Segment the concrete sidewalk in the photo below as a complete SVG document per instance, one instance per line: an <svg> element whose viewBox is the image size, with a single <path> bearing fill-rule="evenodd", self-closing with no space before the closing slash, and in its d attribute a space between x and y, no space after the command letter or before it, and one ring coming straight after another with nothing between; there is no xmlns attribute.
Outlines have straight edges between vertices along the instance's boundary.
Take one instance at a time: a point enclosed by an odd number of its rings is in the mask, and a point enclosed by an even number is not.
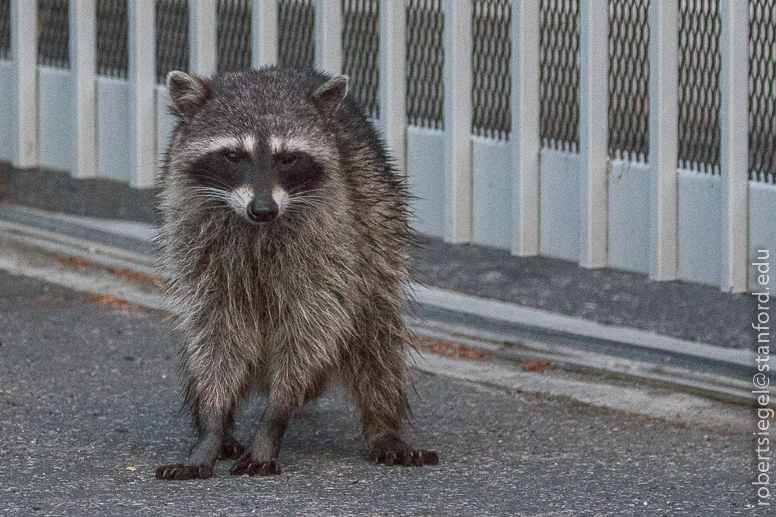
<svg viewBox="0 0 776 517"><path fill-rule="evenodd" d="M486 516L767 515L755 506L752 432L755 428L753 410L629 382L553 369L526 371L493 357L472 361L427 355L419 359L414 377L418 396L413 398L414 423L405 430L409 442L440 452L440 466L417 468L377 467L366 463L366 447L359 435L357 413L337 389L305 408L291 423L280 459L283 475L268 478L228 477L229 462L218 462L215 478L188 482L155 481L154 467L184 458L195 437L179 414L175 356L181 339L164 320L164 311L128 302L126 298L154 303L156 287L124 270L100 268L0 239L1 249L10 250L28 268L59 282L72 281L81 291L0 270L0 515L367 515ZM245 442L251 436L263 403L253 400L238 419L237 437Z"/></svg>

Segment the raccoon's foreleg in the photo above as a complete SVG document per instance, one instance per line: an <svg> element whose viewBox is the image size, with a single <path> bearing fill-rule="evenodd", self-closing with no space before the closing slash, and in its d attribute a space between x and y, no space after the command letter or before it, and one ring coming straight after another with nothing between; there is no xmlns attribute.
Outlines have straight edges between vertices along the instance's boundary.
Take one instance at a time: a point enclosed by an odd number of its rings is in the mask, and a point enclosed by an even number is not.
<svg viewBox="0 0 776 517"><path fill-rule="evenodd" d="M374 331L367 331L366 335L351 344L348 359L343 366L343 378L357 402L361 412L362 432L369 445L369 461L389 465L418 466L438 464L438 456L435 452L412 448L401 439L401 423L409 415L409 406L406 390L408 376L404 344L409 335L398 317L394 322ZM372 319L370 327L379 323Z"/></svg>
<svg viewBox="0 0 776 517"><path fill-rule="evenodd" d="M225 415L213 413L207 417L201 419L199 429L201 438L192 450L189 457L184 464L175 464L158 467L156 473L156 479L179 480L194 479L198 478L205 479L213 476L213 467L225 444L224 439L226 435L224 428ZM230 434L231 441L235 439Z"/></svg>
<svg viewBox="0 0 776 517"><path fill-rule="evenodd" d="M200 478L204 479L212 476L215 462L219 457L233 459L241 456L244 452L244 447L233 437L234 421L237 399L247 366L238 361L230 361L225 357L217 357L212 348L207 354L185 357L185 369L188 379L185 391L187 404L191 407L200 439L193 448L185 464L175 464L158 467L156 471L156 479L179 480ZM205 361L198 361L198 357L205 357Z"/></svg>
<svg viewBox="0 0 776 517"><path fill-rule="evenodd" d="M250 451L246 453L230 468L230 475L241 475L245 474L263 476L282 473L277 462L284 434L294 411L293 407L285 407L269 402L261 417L254 441Z"/></svg>

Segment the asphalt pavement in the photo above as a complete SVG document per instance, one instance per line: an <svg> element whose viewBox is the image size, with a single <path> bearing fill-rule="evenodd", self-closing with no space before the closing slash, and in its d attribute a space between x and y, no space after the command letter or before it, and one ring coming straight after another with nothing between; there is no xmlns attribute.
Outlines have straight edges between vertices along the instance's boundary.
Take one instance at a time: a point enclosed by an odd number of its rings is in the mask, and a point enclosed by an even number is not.
<svg viewBox="0 0 776 517"><path fill-rule="evenodd" d="M751 421L727 424L657 417L634 406L618 410L581 403L565 396L549 396L494 383L470 382L438 373L414 372L413 420L404 433L408 443L440 453L439 466L418 468L374 466L366 461L367 448L359 433L357 412L337 388L305 407L289 426L280 457L282 475L260 478L228 476L229 461L218 462L213 479L177 482L155 480L155 467L183 460L195 438L186 418L180 414L176 354L182 341L163 313L110 296L78 291L0 270L0 515L231 515L476 516L499 515L532 516L686 516L768 515L755 506L754 411L721 405L718 412L752 416ZM262 409L262 400L253 400L238 417L237 438L248 441ZM539 369L524 373L537 382L567 374ZM613 394L628 387L615 380L593 378L590 383L607 383ZM445 359L451 372L466 360ZM645 388L659 401L660 389Z"/></svg>

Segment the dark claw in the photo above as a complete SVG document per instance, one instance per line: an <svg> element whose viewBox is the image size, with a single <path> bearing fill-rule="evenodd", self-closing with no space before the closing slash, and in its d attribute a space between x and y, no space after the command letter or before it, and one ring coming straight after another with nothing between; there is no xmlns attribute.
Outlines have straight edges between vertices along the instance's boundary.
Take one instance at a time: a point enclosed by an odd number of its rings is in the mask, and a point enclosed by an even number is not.
<svg viewBox="0 0 776 517"><path fill-rule="evenodd" d="M430 465L439 465L439 458L437 453L433 451L419 450L413 450L413 465L417 466Z"/></svg>
<svg viewBox="0 0 776 517"><path fill-rule="evenodd" d="M242 457L245 453L245 447L238 442L235 438L230 436L230 437L223 440L221 447L219 457L219 459L238 459Z"/></svg>
<svg viewBox="0 0 776 517"><path fill-rule="evenodd" d="M393 452L388 451L381 453L378 462L386 465L387 466L392 466L398 462L397 454Z"/></svg>
<svg viewBox="0 0 776 517"><path fill-rule="evenodd" d="M239 458L235 463L230 470L230 475L242 475L247 474L251 476L259 476L278 475L281 473L281 469L275 460L265 461L261 461L253 460L249 452L248 453Z"/></svg>
<svg viewBox="0 0 776 517"><path fill-rule="evenodd" d="M414 449L398 438L380 439L372 445L369 455L369 461L376 464L411 466L437 465L440 461L436 452Z"/></svg>
<svg viewBox="0 0 776 517"><path fill-rule="evenodd" d="M173 480L207 479L213 476L213 467L209 465L193 465L174 464L163 466L156 468L156 479Z"/></svg>

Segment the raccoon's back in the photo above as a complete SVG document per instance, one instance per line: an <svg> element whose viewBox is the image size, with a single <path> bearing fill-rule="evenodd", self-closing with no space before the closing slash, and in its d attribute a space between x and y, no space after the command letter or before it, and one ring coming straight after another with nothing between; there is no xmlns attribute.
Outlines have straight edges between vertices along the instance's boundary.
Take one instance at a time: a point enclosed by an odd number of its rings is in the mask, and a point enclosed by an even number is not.
<svg viewBox="0 0 776 517"><path fill-rule="evenodd" d="M418 241L409 224L408 192L405 178L395 169L383 143L372 125L355 102L348 102L341 117L346 118L342 135L342 152L343 173L351 190L354 220L362 240L359 245L367 275L390 281L392 290L399 288L400 284L408 282L407 261L410 247Z"/></svg>

